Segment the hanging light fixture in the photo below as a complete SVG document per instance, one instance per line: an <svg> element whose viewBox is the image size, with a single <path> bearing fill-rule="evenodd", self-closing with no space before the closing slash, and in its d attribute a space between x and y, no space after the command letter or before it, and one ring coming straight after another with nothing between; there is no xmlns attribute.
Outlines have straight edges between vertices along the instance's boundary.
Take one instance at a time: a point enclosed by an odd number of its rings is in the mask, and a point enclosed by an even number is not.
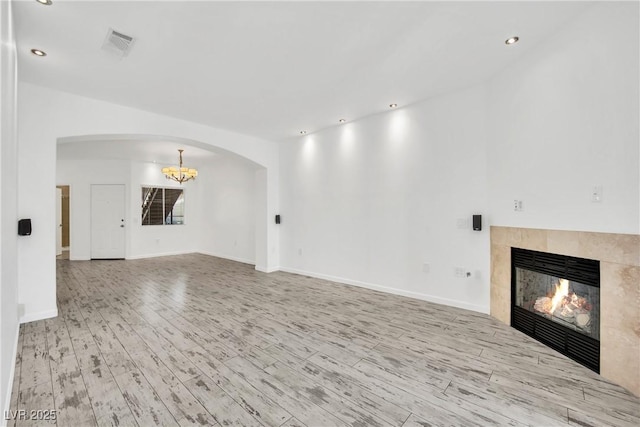
<svg viewBox="0 0 640 427"><path fill-rule="evenodd" d="M198 173L197 169L191 168L183 167L183 161L182 157L183 149L178 149L179 153L179 169L173 166L167 167L162 168L162 172L166 177L168 179L173 180L181 184L186 181L193 180L197 177Z"/></svg>

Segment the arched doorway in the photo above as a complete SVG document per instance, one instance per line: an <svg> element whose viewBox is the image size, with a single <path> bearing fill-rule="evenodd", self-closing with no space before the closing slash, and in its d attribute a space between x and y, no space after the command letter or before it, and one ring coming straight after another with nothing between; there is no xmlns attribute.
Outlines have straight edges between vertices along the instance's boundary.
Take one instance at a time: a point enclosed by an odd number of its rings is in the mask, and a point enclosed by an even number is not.
<svg viewBox="0 0 640 427"><path fill-rule="evenodd" d="M269 271L261 261L267 259L267 228L263 224L266 214L267 173L264 167L242 156L214 146L184 138L149 135L121 135L96 135L59 138L57 144L56 182L75 183L71 215L74 219L71 227L74 238L70 258L78 260L94 258L97 236L105 233L96 233L96 212L90 212L92 192L107 185L123 186L126 196L122 223L114 226L125 227L125 246L122 258L130 259L195 252L200 252L254 264L258 270ZM178 223L183 227L144 227L151 224L142 218L140 201L145 190L156 194L160 191L162 203L168 202L166 193L180 193L179 200L183 202L188 221ZM201 170L197 180L181 185L165 181L160 167L177 164L177 148L184 149L185 161ZM236 180L226 180L220 176L220 168L235 176Z"/></svg>

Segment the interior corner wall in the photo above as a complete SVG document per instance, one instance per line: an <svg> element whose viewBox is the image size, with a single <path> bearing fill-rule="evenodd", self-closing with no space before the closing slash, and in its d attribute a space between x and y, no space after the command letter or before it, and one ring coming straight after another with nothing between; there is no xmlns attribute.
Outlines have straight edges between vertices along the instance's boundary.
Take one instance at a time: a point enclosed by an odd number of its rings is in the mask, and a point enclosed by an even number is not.
<svg viewBox="0 0 640 427"><path fill-rule="evenodd" d="M281 146L281 258L283 270L301 273L488 313L489 295L489 237L487 224L486 151L486 92L482 85L406 107L341 125L285 143ZM471 225L472 214L485 214L485 228L481 231L473 231ZM460 269L463 277L455 277L456 268Z"/></svg>
<svg viewBox="0 0 640 427"><path fill-rule="evenodd" d="M4 1L0 3L0 168L0 414L9 409L14 371L18 332L18 270L17 247L18 243L17 228L17 189L18 185L17 160L17 132L16 119L17 65L11 6L11 2ZM5 425L4 415L0 419L0 425Z"/></svg>
<svg viewBox="0 0 640 427"><path fill-rule="evenodd" d="M488 186L494 224L504 226L598 232L639 234L640 230L639 97L639 2L605 2L588 8L582 15L565 25L561 31L533 48L522 59L493 78L489 87ZM592 191L597 186L602 188L601 202L592 202ZM523 200L522 212L514 212L514 200Z"/></svg>
<svg viewBox="0 0 640 427"><path fill-rule="evenodd" d="M199 230L199 252L251 264L256 264L256 220L255 216L256 196L256 168L238 160L220 156L200 168L198 179L200 184L199 191L199 196L201 200L201 214L203 218L202 226Z"/></svg>

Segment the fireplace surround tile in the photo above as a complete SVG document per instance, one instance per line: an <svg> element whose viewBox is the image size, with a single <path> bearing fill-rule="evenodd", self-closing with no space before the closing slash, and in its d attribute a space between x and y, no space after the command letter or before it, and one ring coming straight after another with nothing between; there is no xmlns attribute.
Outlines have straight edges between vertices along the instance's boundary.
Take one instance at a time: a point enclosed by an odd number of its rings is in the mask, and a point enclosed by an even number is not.
<svg viewBox="0 0 640 427"><path fill-rule="evenodd" d="M592 233L580 232L580 240L581 248L585 258L599 259L604 261L626 265L631 265L640 266L640 236L599 233Z"/></svg>
<svg viewBox="0 0 640 427"><path fill-rule="evenodd" d="M517 239L513 239L511 232L512 228L508 227L496 227L492 226L490 234L491 243L497 245L508 245L515 240L520 241L520 235Z"/></svg>
<svg viewBox="0 0 640 427"><path fill-rule="evenodd" d="M511 247L515 247L570 256L600 260L601 272L601 308L603 314L601 318L601 375L640 396L640 314L638 310L640 303L640 235L635 235L518 228L491 226L491 303L490 312L493 317L510 325L511 297Z"/></svg>
<svg viewBox="0 0 640 427"><path fill-rule="evenodd" d="M530 229L521 229L521 248L531 250L543 252L547 252L548 241L548 234L546 230Z"/></svg>
<svg viewBox="0 0 640 427"><path fill-rule="evenodd" d="M581 252L580 233L578 232L553 230L547 230L547 252L570 256L578 256L574 254L582 253Z"/></svg>
<svg viewBox="0 0 640 427"><path fill-rule="evenodd" d="M509 281L511 272L510 266L511 262L511 255L510 246L491 244L492 259L491 274L491 308L490 315L504 323L510 324L510 307L511 289L500 285L506 281Z"/></svg>
<svg viewBox="0 0 640 427"><path fill-rule="evenodd" d="M636 384L640 370L640 313L638 309L640 305L640 267L617 264L606 262L601 262L601 274L603 283L616 283L621 284L602 294L601 309L603 315L601 319L601 327L608 332L601 335L601 351L609 356L601 360L601 374L608 378L619 378L619 384L633 391L638 395L638 389L634 390L634 372Z"/></svg>

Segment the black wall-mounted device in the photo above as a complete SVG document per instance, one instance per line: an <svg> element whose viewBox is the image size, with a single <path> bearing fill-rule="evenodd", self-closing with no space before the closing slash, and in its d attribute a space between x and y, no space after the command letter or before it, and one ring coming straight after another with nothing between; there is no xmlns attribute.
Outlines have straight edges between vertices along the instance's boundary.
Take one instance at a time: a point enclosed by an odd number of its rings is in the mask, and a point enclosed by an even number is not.
<svg viewBox="0 0 640 427"><path fill-rule="evenodd" d="M481 231L482 229L482 216L480 215L473 215L473 219L472 224L473 222L473 230L476 231Z"/></svg>
<svg viewBox="0 0 640 427"><path fill-rule="evenodd" d="M281 222L281 218L279 214L277 215L275 215L275 222L276 224L280 224Z"/></svg>
<svg viewBox="0 0 640 427"><path fill-rule="evenodd" d="M22 236L26 236L31 235L32 231L31 219L20 219L18 223L18 235Z"/></svg>

